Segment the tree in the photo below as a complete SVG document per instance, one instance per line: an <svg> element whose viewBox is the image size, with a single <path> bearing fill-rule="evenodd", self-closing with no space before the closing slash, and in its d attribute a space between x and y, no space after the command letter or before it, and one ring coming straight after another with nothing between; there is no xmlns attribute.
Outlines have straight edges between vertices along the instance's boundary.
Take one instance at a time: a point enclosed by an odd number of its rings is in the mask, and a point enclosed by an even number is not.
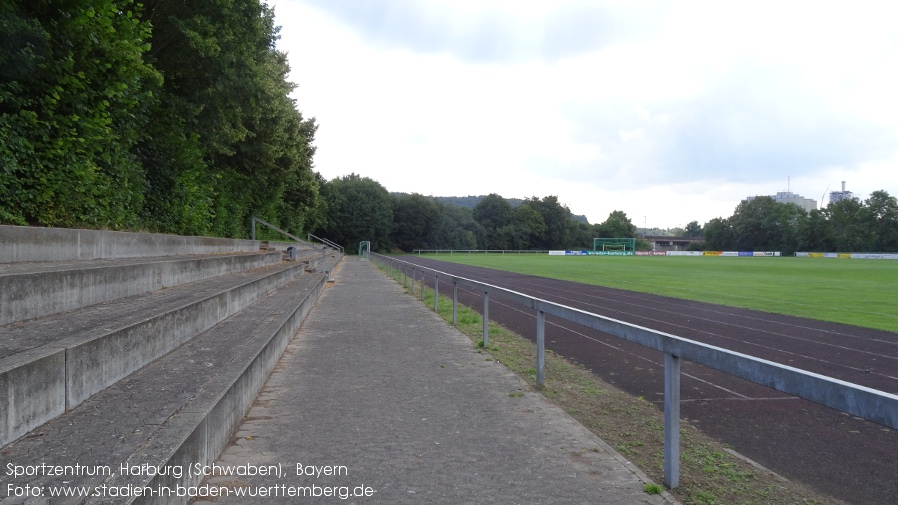
<svg viewBox="0 0 898 505"><path fill-rule="evenodd" d="M128 0L73 0L69 2L9 0L0 5L0 24L3 46L0 63L0 220L21 224L122 228L138 226L146 182L141 165L133 150L148 122L148 110L153 106L161 79L159 72L144 61L151 26L139 19L140 6Z"/></svg>
<svg viewBox="0 0 898 505"><path fill-rule="evenodd" d="M740 203L728 221L731 232L729 244L716 244L742 251L782 251L788 254L795 251L799 243L799 230L803 221L808 218L805 210L791 203L780 203L768 196L761 196ZM706 226L706 237L708 231Z"/></svg>
<svg viewBox="0 0 898 505"><path fill-rule="evenodd" d="M675 237L684 237L686 232L684 228L676 227L672 228L670 228L666 230L668 236Z"/></svg>
<svg viewBox="0 0 898 505"><path fill-rule="evenodd" d="M836 252L836 241L834 228L832 223L828 218L828 211L821 209L814 209L808 215L807 219L803 220L800 225L797 233L798 243L797 249L802 249L807 251L828 252Z"/></svg>
<svg viewBox="0 0 898 505"><path fill-rule="evenodd" d="M493 193L486 196L473 208L473 218L487 230L493 230L509 224L513 211L512 207L504 198L497 194Z"/></svg>
<svg viewBox="0 0 898 505"><path fill-rule="evenodd" d="M582 249L591 249L594 245L594 239L598 236L598 226L582 222L577 222L577 229L572 242L572 247Z"/></svg>
<svg viewBox="0 0 898 505"><path fill-rule="evenodd" d="M637 233L637 228L631 221L623 211L615 210L609 214L608 218L602 223L598 225L598 237L605 238L635 238Z"/></svg>
<svg viewBox="0 0 898 505"><path fill-rule="evenodd" d="M295 87L286 80L289 69L285 55L274 48L278 32L271 9L256 0L210 0L202 2L146 1L146 7L131 0L7 1L0 3L0 195L0 223L144 229L179 233L248 236L250 215L256 215L297 234L322 222L319 184L313 167L315 120L303 118L288 95Z"/></svg>
<svg viewBox="0 0 898 505"><path fill-rule="evenodd" d="M437 202L437 207L439 211L439 218L432 235L434 247L445 249L477 249L479 241L485 239L484 229L473 218L472 209L458 207Z"/></svg>
<svg viewBox="0 0 898 505"><path fill-rule="evenodd" d="M373 250L387 250L390 246L390 235L393 225L393 200L385 188L373 179L353 174L332 180L322 187L322 196L328 208L327 223L315 233L339 244L352 252L363 241L370 241Z"/></svg>
<svg viewBox="0 0 898 505"><path fill-rule="evenodd" d="M533 197L524 201L541 216L546 227L546 231L538 244L533 244L539 249L563 249L569 247L577 228L577 224L568 208L558 202L557 196L551 195L540 199Z"/></svg>
<svg viewBox="0 0 898 505"><path fill-rule="evenodd" d="M792 255L798 249L800 241L799 232L804 222L808 219L807 212L802 208L796 205L788 203L777 203L762 225L767 234L766 243L762 246L764 250L779 251L786 255Z"/></svg>
<svg viewBox="0 0 898 505"><path fill-rule="evenodd" d="M533 249L541 247L547 231L547 227L543 218L531 205L525 202L518 206L515 210L513 218L514 242L515 249Z"/></svg>
<svg viewBox="0 0 898 505"><path fill-rule="evenodd" d="M726 219L716 218L707 223L704 228L707 248L721 250L769 250L780 251L787 255L799 250L830 252L861 252L866 251L889 252L898 251L898 201L884 191L875 191L864 203L856 199L847 199L832 203L825 208L808 213L796 205L776 202L771 197L759 197L739 203L732 216Z"/></svg>
<svg viewBox="0 0 898 505"><path fill-rule="evenodd" d="M400 249L406 252L410 252L415 249L424 249L441 248L442 244L435 240L434 233L440 217L440 210L433 200L416 193L406 196L399 197L394 199L393 227L391 235L393 244Z"/></svg>
<svg viewBox="0 0 898 505"><path fill-rule="evenodd" d="M870 226L872 219L868 210L856 199L844 199L827 206L826 212L831 223L835 240L835 247L836 251L850 252L871 251L877 242L873 231Z"/></svg>
<svg viewBox="0 0 898 505"><path fill-rule="evenodd" d="M160 106L153 112L161 117L154 134L143 139L140 152L147 161L147 176L155 192L177 197L153 201L146 215L164 223L196 222L195 214L203 215L212 234L245 237L249 218L254 214L297 234L320 223L318 182L313 172L315 120L303 118L289 95L296 86L286 80L289 72L286 56L274 47L279 37L272 10L257 0L211 0L200 2L174 2L166 0L146 0L142 20L153 25L152 47L146 57L165 77ZM182 191L185 180L190 191ZM179 204L165 206L174 199Z"/></svg>
<svg viewBox="0 0 898 505"><path fill-rule="evenodd" d="M511 222L514 210L506 200L497 194L490 194L482 199L473 209L473 217L483 228L486 232L486 243L482 245L487 249L507 249L514 248L513 241L513 230Z"/></svg>
<svg viewBox="0 0 898 505"><path fill-rule="evenodd" d="M706 247L711 250L723 250L732 248L733 238L733 231L729 219L717 217L708 222L704 226L704 232L706 240Z"/></svg>
<svg viewBox="0 0 898 505"><path fill-rule="evenodd" d="M765 223L777 202L771 197L765 195L751 199L742 201L736 208L730 219L730 225L733 231L732 240L732 248L744 251L752 251L756 248L763 250L767 249L768 234L764 227Z"/></svg>
<svg viewBox="0 0 898 505"><path fill-rule="evenodd" d="M872 250L886 252L898 251L898 199L881 190L872 193L864 203L867 210L865 216L869 221L868 226L875 236Z"/></svg>
<svg viewBox="0 0 898 505"><path fill-rule="evenodd" d="M701 225L696 221L692 221L686 225L685 230L683 236L689 238L698 238L703 236L703 230Z"/></svg>

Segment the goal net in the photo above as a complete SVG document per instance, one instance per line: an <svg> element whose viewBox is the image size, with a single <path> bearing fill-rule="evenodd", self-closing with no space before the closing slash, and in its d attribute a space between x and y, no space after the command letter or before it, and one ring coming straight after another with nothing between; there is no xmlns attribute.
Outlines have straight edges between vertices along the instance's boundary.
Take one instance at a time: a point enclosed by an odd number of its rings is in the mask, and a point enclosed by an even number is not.
<svg viewBox="0 0 898 505"><path fill-rule="evenodd" d="M594 238L594 251L635 251L635 238Z"/></svg>

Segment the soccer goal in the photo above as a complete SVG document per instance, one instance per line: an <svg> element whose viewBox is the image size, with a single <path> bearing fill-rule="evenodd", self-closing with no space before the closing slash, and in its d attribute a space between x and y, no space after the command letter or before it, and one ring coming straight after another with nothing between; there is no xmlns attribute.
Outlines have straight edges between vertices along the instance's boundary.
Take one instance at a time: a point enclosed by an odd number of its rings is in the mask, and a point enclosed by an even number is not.
<svg viewBox="0 0 898 505"><path fill-rule="evenodd" d="M594 244L593 251L628 251L632 252L635 251L635 246L636 238L594 238Z"/></svg>

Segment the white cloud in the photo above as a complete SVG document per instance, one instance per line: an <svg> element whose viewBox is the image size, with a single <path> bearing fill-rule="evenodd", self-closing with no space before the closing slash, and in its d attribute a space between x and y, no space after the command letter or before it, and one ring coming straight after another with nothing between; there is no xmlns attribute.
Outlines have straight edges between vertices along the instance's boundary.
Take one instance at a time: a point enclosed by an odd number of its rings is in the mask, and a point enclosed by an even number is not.
<svg viewBox="0 0 898 505"><path fill-rule="evenodd" d="M556 195L576 213L601 223L612 210L624 210L638 226L641 215L649 226L671 227L728 216L743 197L788 189L818 200L828 184L835 190L843 181L862 197L879 188L898 195L898 141L898 31L893 22L898 12L889 3L763 2L555 2L374 0L362 2L280 0L273 2L283 35L278 48L289 53L299 109L318 120L316 167L327 179L355 172L376 180L390 190L443 196L497 193L509 197Z"/></svg>

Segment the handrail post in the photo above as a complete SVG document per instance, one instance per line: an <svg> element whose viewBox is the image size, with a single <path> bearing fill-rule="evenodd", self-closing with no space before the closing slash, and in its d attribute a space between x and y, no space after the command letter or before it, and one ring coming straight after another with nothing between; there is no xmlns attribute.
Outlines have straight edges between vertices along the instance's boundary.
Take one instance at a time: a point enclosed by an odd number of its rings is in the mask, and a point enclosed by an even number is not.
<svg viewBox="0 0 898 505"><path fill-rule="evenodd" d="M438 304L439 290L438 292L439 286L439 275L435 275L434 292L434 311L438 313Z"/></svg>
<svg viewBox="0 0 898 505"><path fill-rule="evenodd" d="M453 281L453 298L452 313L453 325L457 326L457 307L458 287L458 283L455 281Z"/></svg>
<svg viewBox="0 0 898 505"><path fill-rule="evenodd" d="M483 301L483 342L484 348L488 347L489 343L489 292L484 290Z"/></svg>
<svg viewBox="0 0 898 505"><path fill-rule="evenodd" d="M544 363L545 333L545 312L538 308L537 309L537 328L536 343L537 347L536 366L536 383L537 387L542 387L544 383Z"/></svg>
<svg viewBox="0 0 898 505"><path fill-rule="evenodd" d="M424 301L424 297L425 277L425 273L423 269L422 268L421 286L420 295L422 303Z"/></svg>
<svg viewBox="0 0 898 505"><path fill-rule="evenodd" d="M680 358L667 351L665 357L664 414L664 483L671 489L677 488L679 484L680 440Z"/></svg>
<svg viewBox="0 0 898 505"><path fill-rule="evenodd" d="M253 215L251 223L251 236L252 240L256 240L256 219Z"/></svg>

